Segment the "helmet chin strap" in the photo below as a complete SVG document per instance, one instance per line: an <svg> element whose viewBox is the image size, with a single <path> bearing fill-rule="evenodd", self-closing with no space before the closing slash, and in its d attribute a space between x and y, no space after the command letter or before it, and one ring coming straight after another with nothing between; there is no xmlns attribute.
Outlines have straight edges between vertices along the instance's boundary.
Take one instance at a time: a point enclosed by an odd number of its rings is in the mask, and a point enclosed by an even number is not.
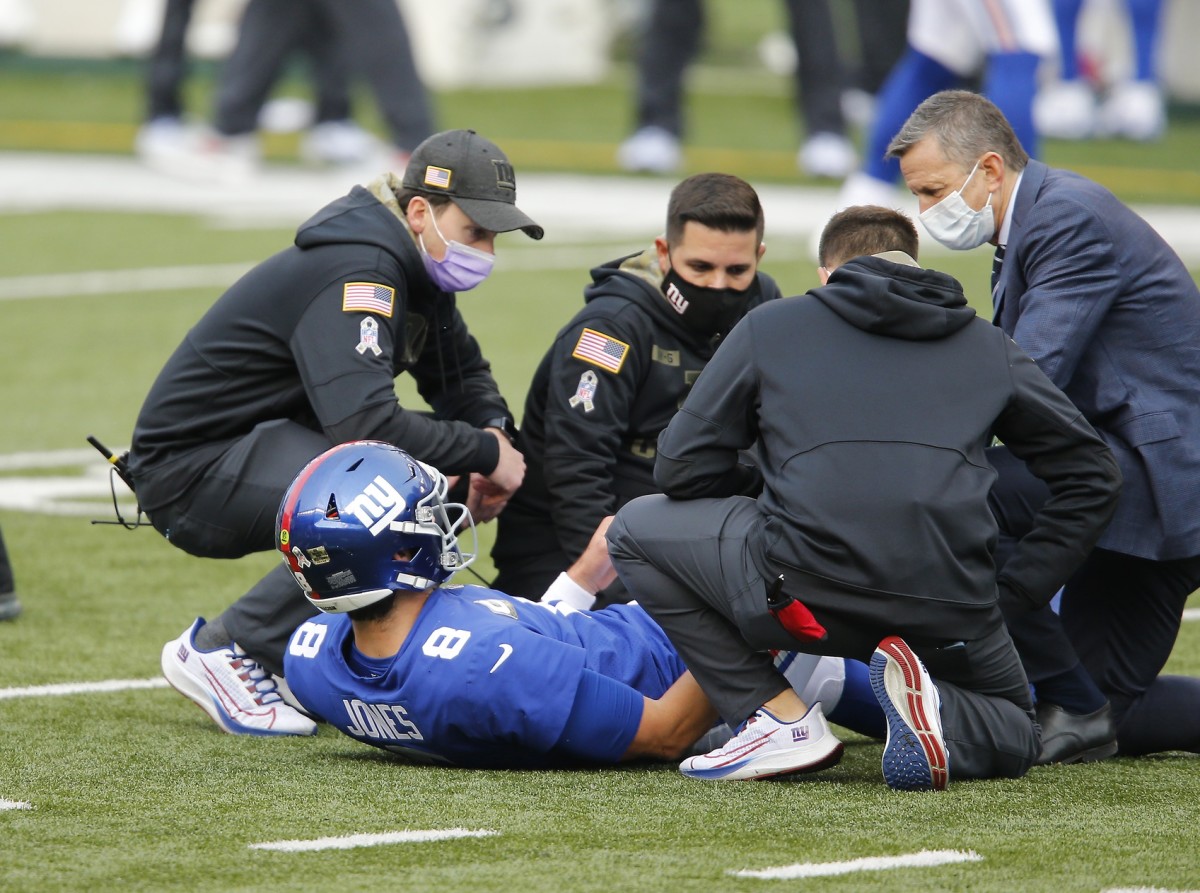
<svg viewBox="0 0 1200 893"><path fill-rule="evenodd" d="M434 588L437 584L433 581L427 578L406 574L397 574L395 580L396 583L409 587L416 591L422 591L427 589Z"/></svg>

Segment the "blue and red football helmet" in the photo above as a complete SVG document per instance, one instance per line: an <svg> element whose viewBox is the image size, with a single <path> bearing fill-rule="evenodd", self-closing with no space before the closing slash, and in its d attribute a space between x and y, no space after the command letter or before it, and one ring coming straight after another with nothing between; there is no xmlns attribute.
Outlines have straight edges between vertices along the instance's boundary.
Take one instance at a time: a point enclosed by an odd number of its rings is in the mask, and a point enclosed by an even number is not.
<svg viewBox="0 0 1200 893"><path fill-rule="evenodd" d="M445 476L393 445L376 441L356 441L336 446L311 461L292 482L281 504L276 523L276 544L309 601L325 613L343 613L370 605L397 591L421 591L438 586L474 560L477 554L461 552L457 533L465 525L476 535L470 511L462 504L445 502L448 486Z"/></svg>

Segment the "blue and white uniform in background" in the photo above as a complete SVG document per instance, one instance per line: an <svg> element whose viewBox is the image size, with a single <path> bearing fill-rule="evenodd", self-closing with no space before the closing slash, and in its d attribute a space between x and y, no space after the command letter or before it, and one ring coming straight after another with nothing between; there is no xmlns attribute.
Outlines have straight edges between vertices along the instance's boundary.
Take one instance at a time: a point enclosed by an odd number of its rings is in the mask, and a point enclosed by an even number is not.
<svg viewBox="0 0 1200 893"><path fill-rule="evenodd" d="M631 745L643 713L643 696L657 700L687 669L661 629L636 605L615 605L599 611L577 611L563 604L536 603L477 586L449 586L433 591L399 653L386 659L367 658L354 645L350 620L346 614L323 614L301 625L292 636L285 659L285 675L292 691L309 712L359 741L424 761L471 767L545 768L582 763L616 763Z"/></svg>
<svg viewBox="0 0 1200 893"><path fill-rule="evenodd" d="M911 0L906 51L890 73L877 98L876 118L867 137L863 173L882 183L892 185L900 178L898 159L885 157L887 146L919 104L939 91L963 85L966 79L981 75L981 92L1000 108L1012 125L1023 147L1032 157L1039 157L1040 147L1031 107L1038 88L1038 70L1043 60L1053 57L1058 47L1058 36L1049 0ZM860 202L840 202L842 207Z"/></svg>

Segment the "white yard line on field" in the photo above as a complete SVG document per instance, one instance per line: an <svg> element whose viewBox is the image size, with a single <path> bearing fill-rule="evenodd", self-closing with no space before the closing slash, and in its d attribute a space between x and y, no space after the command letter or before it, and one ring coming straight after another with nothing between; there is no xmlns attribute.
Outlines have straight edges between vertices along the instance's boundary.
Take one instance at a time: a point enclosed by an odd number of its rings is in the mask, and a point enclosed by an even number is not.
<svg viewBox="0 0 1200 893"><path fill-rule="evenodd" d="M868 857L845 861L818 863L803 863L756 870L732 870L726 873L734 876L772 880L834 876L863 871L876 871L918 867L931 867L957 863L982 861L983 857L973 851L947 850L938 850L883 857Z"/></svg>
<svg viewBox="0 0 1200 893"><path fill-rule="evenodd" d="M251 262L138 268L132 269L21 276L0 278L0 301L84 297L197 288L201 289L226 288L255 265ZM503 251L497 256L497 271L586 270L609 258L634 251L639 247L634 241L627 245L616 247L576 246L525 248ZM774 259L799 259L804 256L799 245L781 245L771 253Z"/></svg>
<svg viewBox="0 0 1200 893"><path fill-rule="evenodd" d="M337 849L347 849L401 843L418 843L451 839L489 837L499 833L491 830L472 830L455 828L440 830L406 831L372 834L360 834L304 840L290 840L253 844L249 845L250 849L290 852L301 852Z"/></svg>
<svg viewBox="0 0 1200 893"><path fill-rule="evenodd" d="M97 682L65 683L36 686L4 688L0 690L0 700L20 698L115 692L130 690L167 688L168 684L164 677L139 680L110 680Z"/></svg>

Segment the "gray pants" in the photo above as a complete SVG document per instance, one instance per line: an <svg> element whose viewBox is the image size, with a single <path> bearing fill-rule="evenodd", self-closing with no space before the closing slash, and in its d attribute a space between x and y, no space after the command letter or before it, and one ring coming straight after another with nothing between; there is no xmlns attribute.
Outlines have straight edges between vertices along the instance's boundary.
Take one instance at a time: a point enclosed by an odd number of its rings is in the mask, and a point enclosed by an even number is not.
<svg viewBox="0 0 1200 893"><path fill-rule="evenodd" d="M701 0L654 0L642 34L637 61L637 127L659 126L677 135L682 135L683 82L685 70L699 50L705 25L705 9ZM835 31L828 0L785 0L790 31L798 52L795 92L796 102L807 136L822 132L845 134L845 124L840 103L843 79Z"/></svg>
<svg viewBox="0 0 1200 893"><path fill-rule="evenodd" d="M621 509L607 534L611 556L620 577L635 598L663 628L722 717L735 726L788 686L775 669L768 649L786 649L868 660L880 640L889 635L906 636L903 619L881 619L877 628L850 627L822 617L829 632L827 641L803 644L789 635L766 609L767 582L758 567L767 565L749 544L750 532L762 523L756 501L742 497L678 501L659 495L638 498ZM1020 777L1033 764L1040 747L1028 682L998 610L986 633L965 643L965 648L948 647L962 638L947 628L945 641L906 640L925 664L940 691L943 728L954 778Z"/></svg>
<svg viewBox="0 0 1200 893"><path fill-rule="evenodd" d="M416 68L406 25L394 0L251 0L243 18L237 46L223 67L217 101L216 126L221 133L232 135L254 131L257 114L289 55L301 42L311 42L311 23L323 24L327 31L313 49L323 55L318 73L337 78L334 88L344 91L346 72L340 66L346 63L349 75L360 74L367 80L395 146L409 152L433 132L433 118L430 100ZM321 106L327 105L327 92L319 82L317 86ZM335 117L333 111L322 109L323 118Z"/></svg>

